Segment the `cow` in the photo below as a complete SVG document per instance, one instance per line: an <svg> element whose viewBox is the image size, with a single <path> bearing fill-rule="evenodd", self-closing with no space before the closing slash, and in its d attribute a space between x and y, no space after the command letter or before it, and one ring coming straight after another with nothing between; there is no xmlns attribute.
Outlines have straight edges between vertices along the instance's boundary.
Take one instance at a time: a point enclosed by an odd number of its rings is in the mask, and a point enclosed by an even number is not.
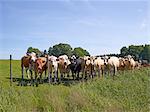
<svg viewBox="0 0 150 112"><path fill-rule="evenodd" d="M148 60L141 60L141 66L144 67L150 67L150 62L149 64Z"/></svg>
<svg viewBox="0 0 150 112"><path fill-rule="evenodd" d="M29 79L32 78L32 70L34 70L34 65L35 61L37 58L35 53L33 52L29 53L26 54L26 55L21 58L21 62L22 76L22 80L24 77L24 68L25 68L27 76ZM30 74L28 72L29 70ZM31 74L31 78L30 76Z"/></svg>
<svg viewBox="0 0 150 112"><path fill-rule="evenodd" d="M126 69L132 70L135 69L136 63L131 55L127 55L129 56L125 56L124 60L125 58L125 65Z"/></svg>
<svg viewBox="0 0 150 112"><path fill-rule="evenodd" d="M99 75L99 78L101 73L103 78L104 68L104 61L101 57L97 57L96 59L95 57L94 63L94 67L95 75L97 71L98 73L98 77Z"/></svg>
<svg viewBox="0 0 150 112"><path fill-rule="evenodd" d="M60 73L60 80L64 77L67 72L67 77L69 77L69 73L70 71L69 66L71 63L69 60L68 56L66 55L62 55L60 56L59 56L57 60L58 62L58 69Z"/></svg>
<svg viewBox="0 0 150 112"><path fill-rule="evenodd" d="M70 60L71 64L70 65L70 71L71 69L73 79L75 79L75 76L78 80L79 79L79 75L80 71L84 68L81 68L85 66L82 66L84 60L81 59L83 58L76 57L73 55ZM82 77L83 79L83 75L82 73ZM76 75L77 73L77 77Z"/></svg>
<svg viewBox="0 0 150 112"><path fill-rule="evenodd" d="M109 57L105 58L104 65L106 65L108 68L109 69L108 72L113 75L113 80L114 78L114 77L120 65L120 62L118 57L112 56L113 57ZM112 72L113 72L113 73L112 74Z"/></svg>
<svg viewBox="0 0 150 112"><path fill-rule="evenodd" d="M136 69L140 69L141 67L141 63L139 61L135 61L135 67Z"/></svg>
<svg viewBox="0 0 150 112"><path fill-rule="evenodd" d="M70 59L70 63L69 68L71 71L73 79L75 79L76 69L75 71L76 61L76 57L73 55Z"/></svg>
<svg viewBox="0 0 150 112"><path fill-rule="evenodd" d="M94 77L94 57L84 56L85 65L84 70L85 77L89 78L86 76L90 75L88 76L92 78Z"/></svg>
<svg viewBox="0 0 150 112"><path fill-rule="evenodd" d="M40 57L36 59L35 62L35 79L36 83L38 83L37 80L40 76L40 84L42 81L42 75L45 70L45 74L46 73L47 67L47 58L45 57Z"/></svg>
<svg viewBox="0 0 150 112"><path fill-rule="evenodd" d="M52 77L53 72L54 74L54 79L55 83L58 77L58 62L57 57L52 55L53 56L48 56L48 61L49 59L48 63L49 69L48 68L49 72L48 70L50 81Z"/></svg>

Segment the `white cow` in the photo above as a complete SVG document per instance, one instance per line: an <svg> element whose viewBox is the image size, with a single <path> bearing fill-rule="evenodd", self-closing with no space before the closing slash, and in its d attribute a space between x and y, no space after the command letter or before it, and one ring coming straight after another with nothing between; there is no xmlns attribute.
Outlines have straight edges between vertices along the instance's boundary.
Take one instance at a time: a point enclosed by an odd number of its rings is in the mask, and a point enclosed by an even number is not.
<svg viewBox="0 0 150 112"><path fill-rule="evenodd" d="M100 76L100 72L101 73L103 77L104 67L104 61L101 57L97 57L94 61L94 68L95 74L98 70L98 76Z"/></svg>
<svg viewBox="0 0 150 112"><path fill-rule="evenodd" d="M131 55L129 55L125 57L125 61L129 61L129 64L127 65L125 62L126 65L125 66L130 66L128 68L132 70L135 68L136 64L136 63Z"/></svg>
<svg viewBox="0 0 150 112"><path fill-rule="evenodd" d="M110 73L113 69L113 79L114 77L114 76L116 73L120 65L120 62L118 57L113 56L109 58L107 64L109 67Z"/></svg>
<svg viewBox="0 0 150 112"><path fill-rule="evenodd" d="M60 72L61 76L60 81L64 74L65 75L67 73L68 78L69 76L70 69L68 68L71 63L67 55L62 55L58 57L58 68Z"/></svg>
<svg viewBox="0 0 150 112"><path fill-rule="evenodd" d="M48 72L51 79L52 77L53 72L54 74L54 81L56 81L58 77L58 64L57 57L56 57L52 55L53 56L48 56L49 62L48 66L49 64L49 71Z"/></svg>

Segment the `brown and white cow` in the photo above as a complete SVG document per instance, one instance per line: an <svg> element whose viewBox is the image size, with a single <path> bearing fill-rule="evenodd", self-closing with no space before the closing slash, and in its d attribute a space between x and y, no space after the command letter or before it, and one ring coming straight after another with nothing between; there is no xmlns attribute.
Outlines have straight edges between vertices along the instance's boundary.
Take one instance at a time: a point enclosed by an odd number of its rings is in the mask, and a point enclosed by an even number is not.
<svg viewBox="0 0 150 112"><path fill-rule="evenodd" d="M27 53L27 55L26 55L21 58L21 62L22 74L22 78L24 78L24 68L25 68L27 75L27 76L30 80L30 76L31 74L31 79L32 77L32 70L34 70L34 65L35 61L37 58L35 53L33 52L31 53ZM29 75L28 70L30 73Z"/></svg>
<svg viewBox="0 0 150 112"><path fill-rule="evenodd" d="M84 68L84 73L86 77L89 75L89 77L93 78L94 76L94 61L95 57L84 56L85 65Z"/></svg>
<svg viewBox="0 0 150 112"><path fill-rule="evenodd" d="M69 60L68 56L66 55L62 55L60 56L59 56L57 60L58 62L58 69L60 73L61 76L59 77L61 77L60 80L63 78L66 73L67 73L68 78L69 76L70 69L68 68L71 63Z"/></svg>
<svg viewBox="0 0 150 112"><path fill-rule="evenodd" d="M47 67L47 58L45 57L40 57L36 59L35 62L35 79L37 82L37 78L40 77L40 83L42 80L42 75L45 70L45 74L46 73Z"/></svg>
<svg viewBox="0 0 150 112"><path fill-rule="evenodd" d="M133 57L129 55L124 58L125 68L131 70L135 69L136 63L133 58Z"/></svg>

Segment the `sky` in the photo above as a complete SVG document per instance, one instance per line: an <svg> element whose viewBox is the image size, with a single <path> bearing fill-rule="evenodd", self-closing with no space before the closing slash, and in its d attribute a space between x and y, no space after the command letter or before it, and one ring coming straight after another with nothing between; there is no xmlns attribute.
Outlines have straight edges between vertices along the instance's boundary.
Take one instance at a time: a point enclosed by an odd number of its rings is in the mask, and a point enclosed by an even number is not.
<svg viewBox="0 0 150 112"><path fill-rule="evenodd" d="M81 47L89 51L91 55L98 55L114 53L120 53L120 49L124 46L146 44L150 44L150 4L149 0L86 0L37 0L39 1L31 0L1 0L0 3L0 59L8 59L11 53L14 59L20 59L26 52L28 47L38 48L42 51L51 47L56 44L62 43L66 43L70 44L73 48L77 47Z"/></svg>

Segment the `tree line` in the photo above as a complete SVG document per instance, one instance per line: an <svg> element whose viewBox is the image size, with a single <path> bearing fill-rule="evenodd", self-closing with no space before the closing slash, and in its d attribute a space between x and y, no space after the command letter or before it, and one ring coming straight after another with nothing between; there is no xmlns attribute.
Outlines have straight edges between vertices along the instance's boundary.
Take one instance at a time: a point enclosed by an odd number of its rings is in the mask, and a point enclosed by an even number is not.
<svg viewBox="0 0 150 112"><path fill-rule="evenodd" d="M49 47L48 52L47 50L41 51L37 48L35 48L29 47L27 50L28 53L33 52L34 52L39 56L43 55L44 54L54 55L57 56L66 54L67 55L70 57L71 55L75 55L80 57L87 56L87 55L90 56L90 53L85 49L81 47L72 48L71 45L64 43L61 43L57 44L53 46ZM110 54L98 55L100 56L109 55L107 56L112 56L123 57L128 55L132 55L133 56L135 60L148 60L146 61L150 62L150 45L146 45L148 44L144 45L131 45L127 47L125 46L120 49L120 54Z"/></svg>
<svg viewBox="0 0 150 112"><path fill-rule="evenodd" d="M54 55L57 56L64 55L64 54L69 56L69 57L73 55L75 55L81 57L86 56L90 56L90 53L86 50L80 47L72 48L71 45L64 43L61 43L57 44L53 46L49 47L48 51L44 50L45 51L41 51L37 48L34 48L30 47L27 49L27 53L35 52L38 56L40 56L44 54Z"/></svg>
<svg viewBox="0 0 150 112"><path fill-rule="evenodd" d="M146 61L150 62L150 45L131 45L128 47L125 46L121 48L120 52L120 56L122 56L122 57L127 55L131 55L134 56L135 61L136 60L148 60Z"/></svg>

